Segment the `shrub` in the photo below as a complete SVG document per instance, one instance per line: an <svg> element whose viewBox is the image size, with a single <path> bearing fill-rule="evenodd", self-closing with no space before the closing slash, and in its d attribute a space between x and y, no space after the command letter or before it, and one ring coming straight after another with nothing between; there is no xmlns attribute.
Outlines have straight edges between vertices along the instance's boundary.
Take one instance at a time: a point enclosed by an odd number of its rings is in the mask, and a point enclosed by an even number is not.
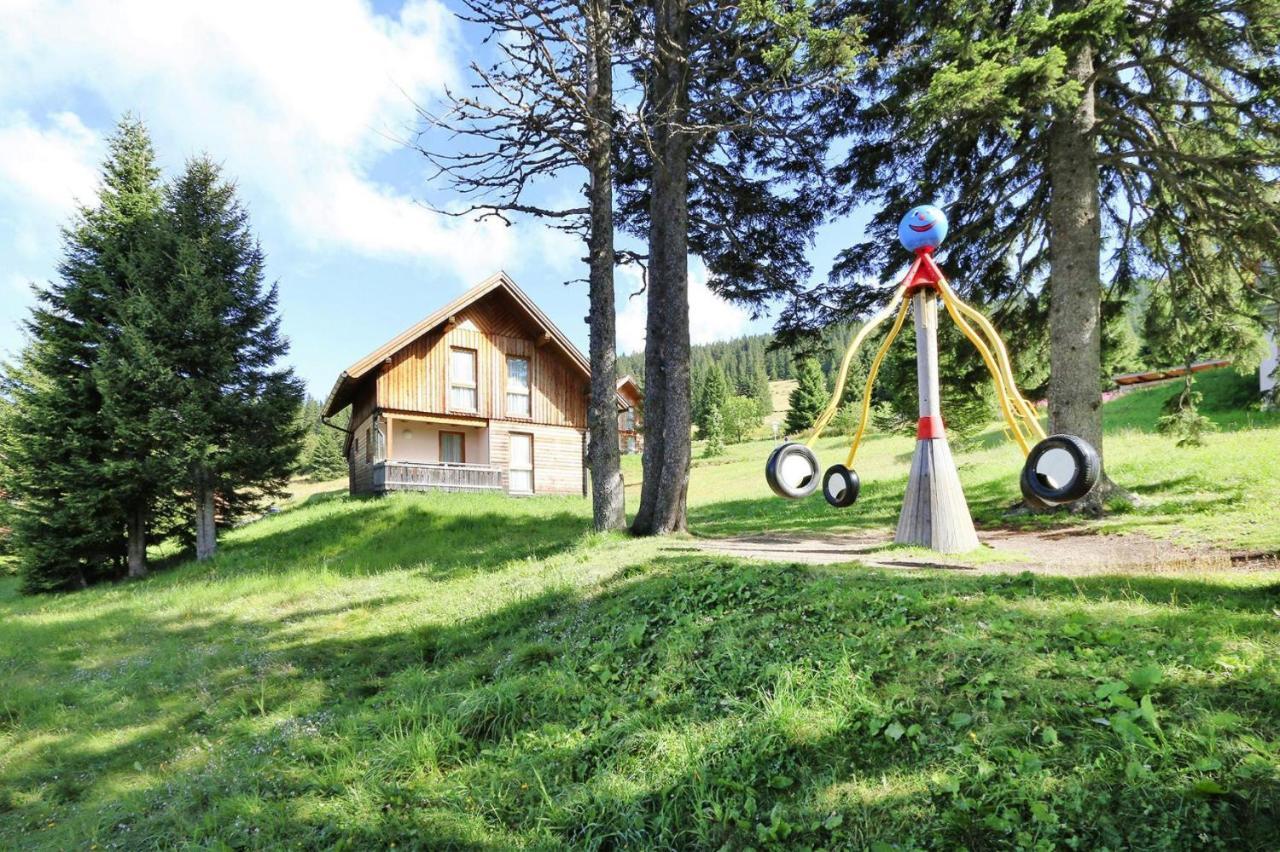
<svg viewBox="0 0 1280 852"><path fill-rule="evenodd" d="M729 444L743 443L760 426L761 418L757 401L744 396L733 396L726 399L719 411L722 423L724 441Z"/></svg>

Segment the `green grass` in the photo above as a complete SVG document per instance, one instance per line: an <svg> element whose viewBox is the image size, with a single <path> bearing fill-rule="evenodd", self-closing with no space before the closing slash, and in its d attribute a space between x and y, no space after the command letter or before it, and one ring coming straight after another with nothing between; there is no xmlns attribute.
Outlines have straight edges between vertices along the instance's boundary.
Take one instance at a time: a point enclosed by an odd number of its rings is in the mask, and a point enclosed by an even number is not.
<svg viewBox="0 0 1280 852"><path fill-rule="evenodd" d="M682 539L660 542L587 534L588 506L579 499L406 494L379 501L316 493L279 514L229 534L216 561L180 566L145 580L59 597L20 598L16 580L0 573L0 848L652 848L1000 848L1274 848L1280 813L1280 571L1071 579L935 571L881 572L850 565L816 569L705 557ZM1150 505L1101 524L1274 548L1275 519L1235 505L1246 494L1275 502L1274 424L1213 435L1204 450L1176 451L1168 440L1128 429L1107 437L1116 477L1141 490ZM697 464L691 488L691 522L706 533L892 525L910 441L879 437L866 451L867 501L852 514L763 498L763 445L732 447L726 462ZM982 518L995 519L1012 497L1018 457L1005 445L962 454L962 475Z"/></svg>
<svg viewBox="0 0 1280 852"><path fill-rule="evenodd" d="M1257 374L1243 376L1231 369L1219 369L1199 374L1195 379L1193 387L1204 395L1200 411L1212 420L1218 429L1228 431L1280 425L1280 413L1259 411L1256 402L1259 395ZM1179 380L1162 386L1130 393L1107 404L1104 411L1109 427L1120 430L1150 431L1158 418L1163 414L1162 407L1167 400L1181 391L1183 383Z"/></svg>

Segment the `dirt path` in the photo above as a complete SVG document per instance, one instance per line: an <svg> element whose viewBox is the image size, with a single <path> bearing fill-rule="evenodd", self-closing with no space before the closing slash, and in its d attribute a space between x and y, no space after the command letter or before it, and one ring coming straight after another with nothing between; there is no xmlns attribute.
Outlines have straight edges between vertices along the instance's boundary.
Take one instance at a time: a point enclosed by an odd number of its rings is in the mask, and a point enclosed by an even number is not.
<svg viewBox="0 0 1280 852"><path fill-rule="evenodd" d="M1016 573L1024 571L1062 575L1134 572L1201 571L1219 569L1251 570L1280 568L1276 554L1234 552L1230 550L1180 545L1134 533L1102 535L1081 527L1037 531L987 530L978 532L984 549L977 553L954 558L917 549L894 547L892 530L838 534L769 534L697 540L697 548L708 552L776 561L828 564L855 561L869 566L888 568L943 568L990 573Z"/></svg>

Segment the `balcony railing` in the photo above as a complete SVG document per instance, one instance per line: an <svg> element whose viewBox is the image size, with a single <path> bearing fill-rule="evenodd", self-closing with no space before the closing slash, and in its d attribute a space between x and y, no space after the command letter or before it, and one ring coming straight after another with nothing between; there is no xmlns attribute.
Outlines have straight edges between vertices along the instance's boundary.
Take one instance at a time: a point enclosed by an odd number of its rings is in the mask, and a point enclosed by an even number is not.
<svg viewBox="0 0 1280 852"><path fill-rule="evenodd" d="M405 490L481 491L502 491L502 469L486 465L447 463L425 463L396 461L377 462L373 468L373 491L378 492Z"/></svg>

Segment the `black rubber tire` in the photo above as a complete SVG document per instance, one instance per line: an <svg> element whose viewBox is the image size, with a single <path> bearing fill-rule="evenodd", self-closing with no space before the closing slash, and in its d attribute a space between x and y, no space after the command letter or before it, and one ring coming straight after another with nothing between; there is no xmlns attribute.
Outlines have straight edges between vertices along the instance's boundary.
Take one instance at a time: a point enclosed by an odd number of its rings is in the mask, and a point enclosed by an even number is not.
<svg viewBox="0 0 1280 852"><path fill-rule="evenodd" d="M1032 509L1039 511L1054 508L1054 505L1045 501L1032 490L1028 481L1030 470L1024 466L1021 472L1020 479L1020 488L1025 504Z"/></svg>
<svg viewBox="0 0 1280 852"><path fill-rule="evenodd" d="M766 466L766 480L775 494L786 499L801 499L810 495L818 488L820 478L818 462L813 452L802 443L788 442L779 446L770 454ZM794 485L784 482L780 475L784 461L793 456L800 456L807 462L811 470L810 475Z"/></svg>
<svg viewBox="0 0 1280 852"><path fill-rule="evenodd" d="M1042 501L1052 506L1061 505L1079 500L1088 494L1098 482L1101 472L1101 462L1097 452L1088 442L1076 436L1063 434L1050 436L1036 444L1028 455L1024 465L1023 479L1027 488ZM1075 476L1062 486L1054 487L1035 472L1041 458L1050 450L1064 450L1071 456L1075 466Z"/></svg>
<svg viewBox="0 0 1280 852"><path fill-rule="evenodd" d="M822 490L824 497L829 504L836 508L844 508L852 505L857 499L860 489L860 479L855 471L850 470L842 464L837 464L829 467L823 478ZM833 490L839 490L838 496L833 496ZM833 483L833 479L838 481Z"/></svg>

